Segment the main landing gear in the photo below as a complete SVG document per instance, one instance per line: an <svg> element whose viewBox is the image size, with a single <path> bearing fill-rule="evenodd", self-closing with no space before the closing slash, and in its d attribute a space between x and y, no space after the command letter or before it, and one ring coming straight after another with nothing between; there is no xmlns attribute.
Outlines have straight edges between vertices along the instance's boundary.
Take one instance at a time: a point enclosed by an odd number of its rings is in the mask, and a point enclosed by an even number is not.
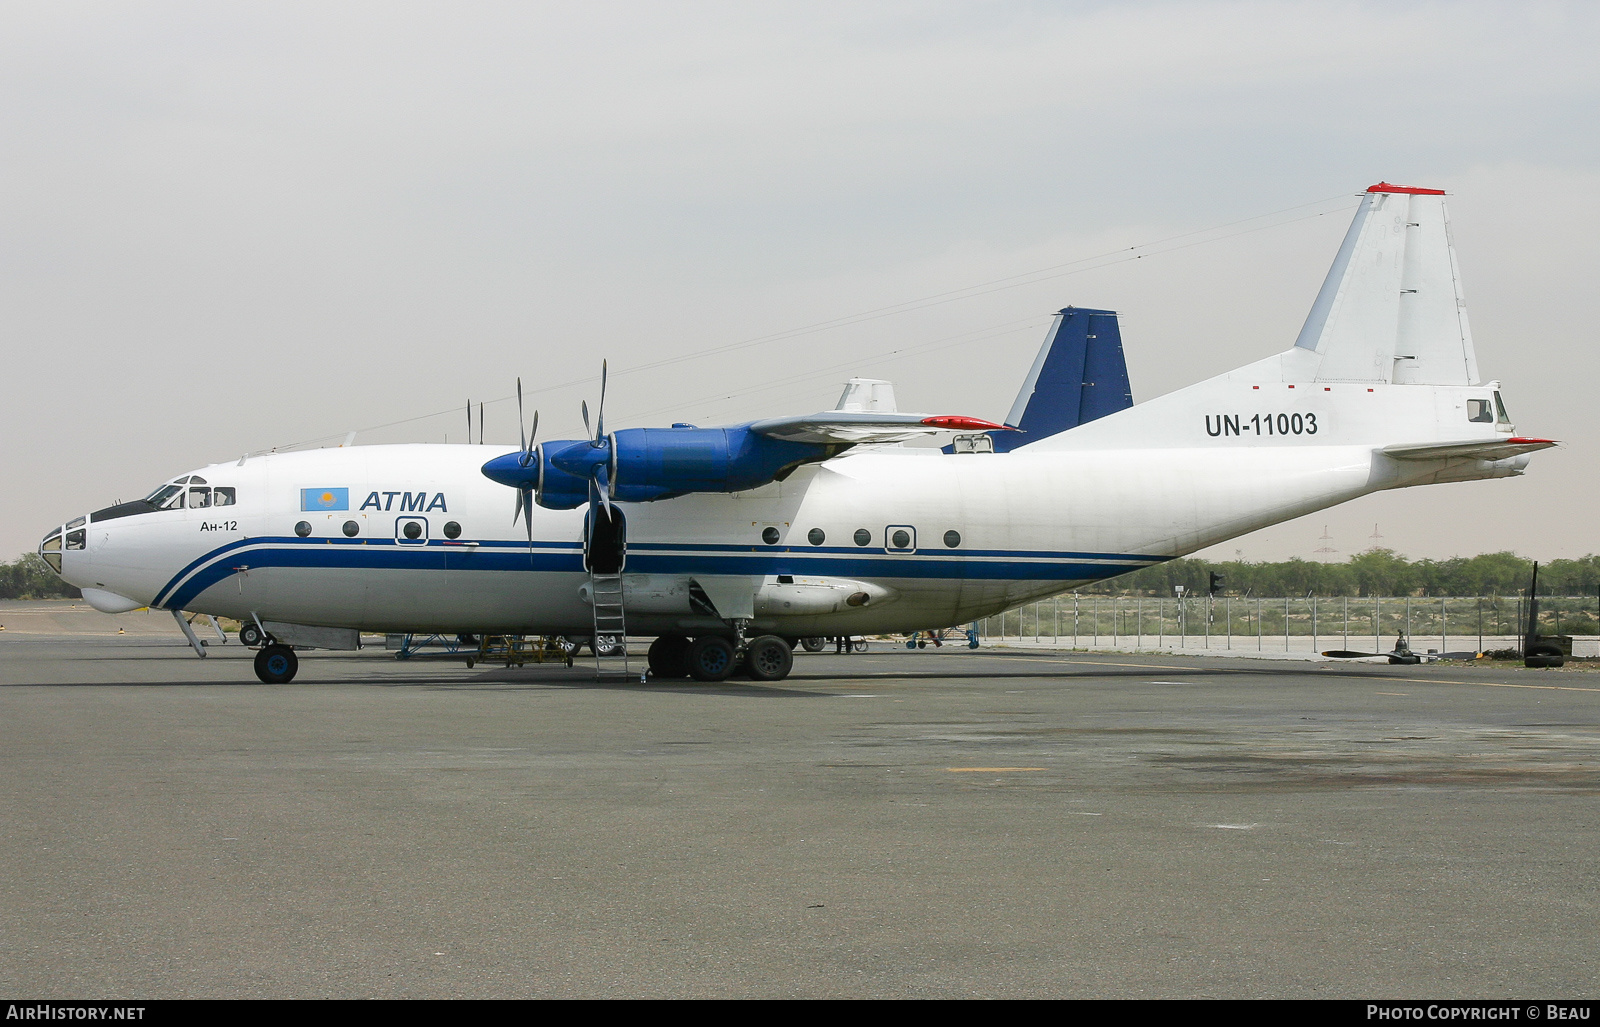
<svg viewBox="0 0 1600 1027"><path fill-rule="evenodd" d="M676 679L689 678L706 682L721 682L738 673L758 681L780 681L789 674L793 666L792 642L775 635L765 635L749 640L740 651L728 638L712 635L689 638L678 634L658 637L651 645L647 657L651 677Z"/></svg>
<svg viewBox="0 0 1600 1027"><path fill-rule="evenodd" d="M261 682L269 684L286 684L293 680L298 670L298 658L292 647L280 643L262 631L257 624L247 621L241 627L238 633L240 644L252 648L259 647L254 659L254 671Z"/></svg>
<svg viewBox="0 0 1600 1027"><path fill-rule="evenodd" d="M292 648L278 643L271 643L259 650L254 659L254 669L258 677L263 683L274 684L286 684L294 678L298 669L298 659Z"/></svg>

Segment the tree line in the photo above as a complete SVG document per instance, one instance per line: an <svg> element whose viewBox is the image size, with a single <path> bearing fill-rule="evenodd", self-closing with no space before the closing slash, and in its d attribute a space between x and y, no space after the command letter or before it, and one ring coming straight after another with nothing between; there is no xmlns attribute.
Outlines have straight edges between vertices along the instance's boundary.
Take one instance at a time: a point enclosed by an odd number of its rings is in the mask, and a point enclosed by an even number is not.
<svg viewBox="0 0 1600 1027"><path fill-rule="evenodd" d="M57 576L37 553L27 552L12 563L0 564L0 599L30 599L81 598L81 591L67 584Z"/></svg>
<svg viewBox="0 0 1600 1027"><path fill-rule="evenodd" d="M1527 593L1534 563L1509 551L1440 560L1411 560L1388 549L1376 549L1355 555L1343 563L1324 563L1295 558L1282 562L1210 561L1188 558L1174 560L1076 589L1085 595L1173 596L1175 586L1183 585L1186 593L1206 594L1214 572L1223 578L1218 595L1265 597L1346 596L1516 596ZM1542 596L1596 596L1600 585L1600 556L1589 555L1575 559L1561 559L1539 564L1538 594Z"/></svg>

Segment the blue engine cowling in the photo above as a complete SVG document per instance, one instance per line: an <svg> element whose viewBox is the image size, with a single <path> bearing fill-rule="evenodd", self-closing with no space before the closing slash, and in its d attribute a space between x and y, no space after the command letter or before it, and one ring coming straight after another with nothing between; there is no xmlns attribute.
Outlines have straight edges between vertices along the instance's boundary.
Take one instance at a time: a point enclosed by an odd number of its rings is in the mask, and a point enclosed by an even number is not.
<svg viewBox="0 0 1600 1027"><path fill-rule="evenodd" d="M731 493L751 489L782 478L800 464L825 460L846 446L777 440L751 431L747 425L728 428L646 428L621 430L612 436L614 457L611 468L613 494L623 501L648 501L695 492Z"/></svg>
<svg viewBox="0 0 1600 1027"><path fill-rule="evenodd" d="M612 499L623 502L649 502L697 492L730 493L752 489L784 477L800 464L824 460L849 446L842 444L807 443L773 439L743 425L726 428L697 428L691 427L622 429L595 443L585 439L541 443L528 467L520 466L520 454L509 454L487 462L482 471L493 480L513 487L535 488L537 504L550 509L572 509L589 501L589 485L599 470L604 473Z"/></svg>

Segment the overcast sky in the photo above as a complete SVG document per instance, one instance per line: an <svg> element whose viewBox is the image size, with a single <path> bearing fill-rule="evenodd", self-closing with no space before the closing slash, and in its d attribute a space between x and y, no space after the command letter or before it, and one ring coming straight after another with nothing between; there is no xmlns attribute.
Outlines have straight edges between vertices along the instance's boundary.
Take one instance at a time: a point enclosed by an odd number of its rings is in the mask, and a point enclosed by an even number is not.
<svg viewBox="0 0 1600 1027"><path fill-rule="evenodd" d="M1210 550L1216 558L1313 556L1325 524L1340 555L1381 542L1415 558L1511 549L1541 559L1598 552L1594 309L1600 206L1600 5L1581 3L463 3L51 3L0 2L0 476L0 558L34 547L49 526L203 464L294 442L463 441L463 402L509 397L520 374L547 438L577 434L579 399L594 400L601 356L611 361L607 424L717 423L831 407L852 372L894 380L902 408L1003 418L1055 309L1071 304L1120 310L1136 401L1149 398L1292 345L1363 188L1379 179L1447 189L1481 371L1500 380L1519 432L1569 440L1568 449L1536 455L1526 477L1374 496ZM490 439L515 440L515 406L503 400L487 408Z"/></svg>

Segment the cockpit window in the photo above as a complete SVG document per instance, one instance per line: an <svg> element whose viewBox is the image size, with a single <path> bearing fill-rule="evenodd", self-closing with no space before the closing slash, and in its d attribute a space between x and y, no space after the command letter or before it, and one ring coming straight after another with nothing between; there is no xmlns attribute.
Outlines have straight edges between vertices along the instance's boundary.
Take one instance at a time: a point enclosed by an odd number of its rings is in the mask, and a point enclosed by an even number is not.
<svg viewBox="0 0 1600 1027"><path fill-rule="evenodd" d="M142 501L151 510L170 510L181 509L186 506L190 509L202 509L214 506L231 506L236 504L236 489L232 487L207 488L205 479L197 475L180 477L158 488ZM130 509L128 513L138 512Z"/></svg>
<svg viewBox="0 0 1600 1027"><path fill-rule="evenodd" d="M61 549L62 545L62 537L59 528L41 543L39 551L41 556L52 568L57 574L61 573L62 565Z"/></svg>
<svg viewBox="0 0 1600 1027"><path fill-rule="evenodd" d="M1467 403L1468 421L1475 423L1492 423L1496 417L1490 399L1468 399Z"/></svg>

